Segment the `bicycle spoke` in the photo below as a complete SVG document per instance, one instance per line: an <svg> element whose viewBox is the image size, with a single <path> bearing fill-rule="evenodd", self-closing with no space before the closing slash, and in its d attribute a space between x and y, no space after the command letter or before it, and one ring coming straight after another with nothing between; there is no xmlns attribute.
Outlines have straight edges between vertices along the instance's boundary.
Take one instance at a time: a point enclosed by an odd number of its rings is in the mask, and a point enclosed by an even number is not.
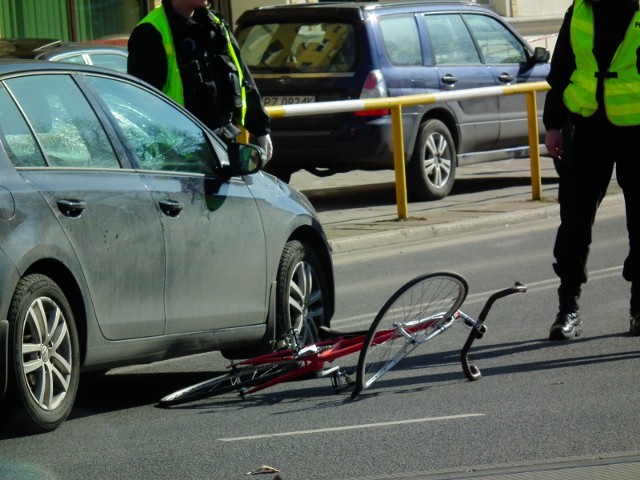
<svg viewBox="0 0 640 480"><path fill-rule="evenodd" d="M387 302L379 312L371 327L359 358L357 383L354 396L369 386L392 368L403 358L447 323L466 297L467 289L466 281L459 275L447 272L424 275L413 279L398 290Z"/></svg>

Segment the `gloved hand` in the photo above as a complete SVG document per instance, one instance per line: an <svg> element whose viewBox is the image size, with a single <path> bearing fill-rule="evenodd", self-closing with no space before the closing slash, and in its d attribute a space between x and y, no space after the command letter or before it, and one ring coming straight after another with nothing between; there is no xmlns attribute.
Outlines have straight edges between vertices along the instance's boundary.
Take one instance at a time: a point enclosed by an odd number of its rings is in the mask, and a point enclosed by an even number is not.
<svg viewBox="0 0 640 480"><path fill-rule="evenodd" d="M271 139L269 134L267 134L257 138L260 147L264 149L266 156L264 163L264 166L271 159L273 152L273 147Z"/></svg>
<svg viewBox="0 0 640 480"><path fill-rule="evenodd" d="M545 144L548 153L554 158L558 160L562 160L563 148L563 136L560 130L554 129L550 129L546 131Z"/></svg>

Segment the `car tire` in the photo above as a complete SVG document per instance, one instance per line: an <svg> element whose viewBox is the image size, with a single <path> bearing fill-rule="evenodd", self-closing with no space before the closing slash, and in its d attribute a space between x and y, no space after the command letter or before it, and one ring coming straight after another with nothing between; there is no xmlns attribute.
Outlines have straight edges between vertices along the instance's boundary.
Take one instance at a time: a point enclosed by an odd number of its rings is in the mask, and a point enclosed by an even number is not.
<svg viewBox="0 0 640 480"><path fill-rule="evenodd" d="M60 287L49 277L39 274L30 274L20 280L13 295L9 311L9 383L8 402L13 414L10 429L25 433L38 433L54 430L67 418L72 409L78 389L80 366L79 341L72 309Z"/></svg>
<svg viewBox="0 0 640 480"><path fill-rule="evenodd" d="M319 260L309 246L297 240L287 242L284 248L279 265L277 278L276 315L277 334L281 338L287 336L294 327L298 332L298 339L303 346L319 341L319 327L328 325L326 310L329 297L325 273Z"/></svg>
<svg viewBox="0 0 640 480"><path fill-rule="evenodd" d="M431 119L421 124L413 153L407 169L407 183L410 199L419 201L440 199L446 197L452 189L455 179L457 159L456 148L450 131L442 121L435 119Z"/></svg>

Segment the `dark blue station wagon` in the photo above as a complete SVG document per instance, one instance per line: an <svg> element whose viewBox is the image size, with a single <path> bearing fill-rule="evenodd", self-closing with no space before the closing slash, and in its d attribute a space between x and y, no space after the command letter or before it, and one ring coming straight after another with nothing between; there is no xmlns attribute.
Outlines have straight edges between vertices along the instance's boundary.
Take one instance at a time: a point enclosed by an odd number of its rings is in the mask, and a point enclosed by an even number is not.
<svg viewBox="0 0 640 480"><path fill-rule="evenodd" d="M264 7L247 11L239 18L236 36L267 106L353 99L378 98L544 81L549 71L549 52L544 48L534 49L493 10L473 2L440 0L411 2L332 2ZM409 194L414 199L435 199L445 197L453 187L457 165L528 156L528 142L526 103L524 97L515 95L403 108L403 125ZM390 113L383 110L274 119L273 126L274 157L267 168L285 180L295 171L303 169L320 176L360 169L373 170L393 168L393 157Z"/></svg>

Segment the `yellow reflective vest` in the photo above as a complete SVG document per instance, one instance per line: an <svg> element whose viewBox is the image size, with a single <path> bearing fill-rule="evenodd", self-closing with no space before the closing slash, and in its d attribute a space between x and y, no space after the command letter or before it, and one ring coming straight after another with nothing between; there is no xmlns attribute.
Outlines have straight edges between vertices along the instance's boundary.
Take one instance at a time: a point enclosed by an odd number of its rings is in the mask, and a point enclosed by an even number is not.
<svg viewBox="0 0 640 480"><path fill-rule="evenodd" d="M637 65L638 59L636 52L640 46L640 11L636 13L629 26L622 42L615 53L608 71L600 72L593 52L594 34L594 20L592 6L583 0L575 0L570 27L570 39L576 62L576 68L563 95L564 103L570 111L585 117L593 115L598 108L596 93L599 77L603 77L604 87L604 106L607 117L612 124L619 126L640 125L640 76Z"/></svg>
<svg viewBox="0 0 640 480"><path fill-rule="evenodd" d="M181 105L185 106L183 86L178 65L177 57L170 26L164 7L160 5L152 11L139 22L138 24L149 23L161 34L163 46L167 57L167 79L161 90L167 95ZM246 91L243 70L232 43L230 35L222 20L209 11L216 24L221 25L226 37L228 52L237 69L238 89L240 91L242 103L238 112L234 112L234 120L240 125L244 125L244 120L246 112Z"/></svg>

